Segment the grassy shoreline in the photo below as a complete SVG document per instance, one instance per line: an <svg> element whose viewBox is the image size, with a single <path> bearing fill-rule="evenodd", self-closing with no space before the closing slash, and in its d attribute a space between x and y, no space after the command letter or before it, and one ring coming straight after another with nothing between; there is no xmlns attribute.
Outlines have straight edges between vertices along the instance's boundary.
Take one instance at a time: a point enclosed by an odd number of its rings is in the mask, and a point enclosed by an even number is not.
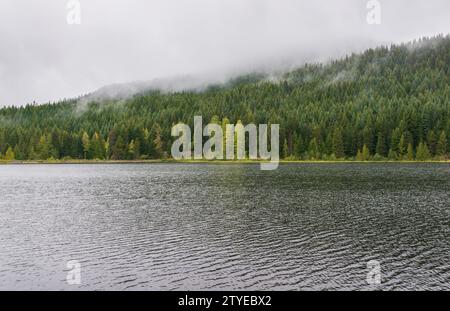
<svg viewBox="0 0 450 311"><path fill-rule="evenodd" d="M234 161L226 160L184 160L162 159L156 159L152 160L38 160L10 161L0 160L0 165L16 165L49 164L128 164L177 164L181 163L188 164L253 164L268 163L267 161L259 160L232 160ZM411 163L450 163L450 160L437 160L415 161L408 161L406 160L402 161L382 160L376 161L372 160L368 161L344 160L280 160L279 164L322 164L345 163L349 164L354 163L396 163L400 164Z"/></svg>

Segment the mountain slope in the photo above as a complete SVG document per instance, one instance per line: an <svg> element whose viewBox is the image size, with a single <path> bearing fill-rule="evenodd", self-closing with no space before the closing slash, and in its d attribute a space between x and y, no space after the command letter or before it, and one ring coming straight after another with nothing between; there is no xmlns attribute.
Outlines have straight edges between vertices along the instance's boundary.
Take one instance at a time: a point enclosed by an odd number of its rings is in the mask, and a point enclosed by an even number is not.
<svg viewBox="0 0 450 311"><path fill-rule="evenodd" d="M96 96L39 106L0 109L0 152L19 159L76 158L102 158L118 159L159 158L170 151L171 144L170 129L174 123L183 122L192 125L194 115L200 115L207 121L236 123L239 119L244 123L279 123L281 131L280 136L282 156L301 159L311 159L388 157L392 159L442 157L449 152L450 122L449 86L450 64L450 36L423 39L406 44L377 48L326 64L309 64L274 79L258 74L240 77L225 84L212 85L200 91L161 92L157 90L141 91L131 98Z"/></svg>

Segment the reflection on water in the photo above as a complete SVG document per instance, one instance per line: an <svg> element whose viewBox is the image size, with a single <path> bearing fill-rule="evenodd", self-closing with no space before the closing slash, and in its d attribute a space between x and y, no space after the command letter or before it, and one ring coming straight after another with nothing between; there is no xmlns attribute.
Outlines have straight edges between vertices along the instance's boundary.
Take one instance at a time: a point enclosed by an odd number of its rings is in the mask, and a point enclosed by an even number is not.
<svg viewBox="0 0 450 311"><path fill-rule="evenodd" d="M450 289L449 241L450 207L450 167L446 164L297 164L282 165L277 171L260 171L258 165L157 164L137 165L54 165L0 166L0 289L21 289L206 290L256 289L261 290L355 289L360 290L387 289ZM381 262L382 285L367 285L367 263L370 259ZM81 262L81 285L67 285L67 263L70 259Z"/></svg>

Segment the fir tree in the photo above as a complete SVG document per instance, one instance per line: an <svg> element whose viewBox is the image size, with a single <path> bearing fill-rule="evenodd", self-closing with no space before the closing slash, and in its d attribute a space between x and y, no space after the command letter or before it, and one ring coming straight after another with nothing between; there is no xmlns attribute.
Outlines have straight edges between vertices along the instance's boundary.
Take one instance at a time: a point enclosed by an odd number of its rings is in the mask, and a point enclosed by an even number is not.
<svg viewBox="0 0 450 311"><path fill-rule="evenodd" d="M7 161L11 161L15 160L15 155L13 149L10 147L8 147L7 151L6 151L4 159Z"/></svg>
<svg viewBox="0 0 450 311"><path fill-rule="evenodd" d="M398 157L401 161L405 155L407 151L407 148L404 134L402 134L398 144L398 149L397 147L398 153Z"/></svg>
<svg viewBox="0 0 450 311"><path fill-rule="evenodd" d="M382 132L378 133L378 138L376 148L376 153L381 156L385 156L386 154L386 147L384 137L382 133L380 133Z"/></svg>
<svg viewBox="0 0 450 311"><path fill-rule="evenodd" d="M414 152L413 147L411 143L409 143L407 149L407 160L409 161L413 161L414 159Z"/></svg>
<svg viewBox="0 0 450 311"><path fill-rule="evenodd" d="M370 160L370 153L369 148L365 145L364 144L362 151L362 159L363 161L367 161Z"/></svg>
<svg viewBox="0 0 450 311"><path fill-rule="evenodd" d="M285 159L289 157L289 151L288 146L287 139L284 139L283 150L283 158Z"/></svg>
<svg viewBox="0 0 450 311"><path fill-rule="evenodd" d="M392 149L390 149L388 153L388 159L391 160L396 160L398 158L398 154Z"/></svg>
<svg viewBox="0 0 450 311"><path fill-rule="evenodd" d="M335 128L333 133L332 142L332 151L335 155L338 158L342 158L345 156L344 153L344 147L342 135L342 131L338 128Z"/></svg>
<svg viewBox="0 0 450 311"><path fill-rule="evenodd" d="M84 159L87 159L90 149L90 142L89 135L85 132L83 132L82 139L83 149L84 155Z"/></svg>
<svg viewBox="0 0 450 311"><path fill-rule="evenodd" d="M155 139L153 140L153 144L155 152L156 157L159 158L163 157L164 150L163 139L162 141L161 131L161 127L158 125L156 125L155 130Z"/></svg>
<svg viewBox="0 0 450 311"><path fill-rule="evenodd" d="M364 159L362 153L360 149L358 149L356 157L357 162L358 161L363 161Z"/></svg>
<svg viewBox="0 0 450 311"><path fill-rule="evenodd" d="M417 148L416 155L416 159L419 161L425 161L429 159L430 157L430 153L428 148L426 144L422 142L420 142Z"/></svg>
<svg viewBox="0 0 450 311"><path fill-rule="evenodd" d="M441 131L437 145L436 150L436 155L440 156L441 157L445 157L447 154L447 139L445 131Z"/></svg>
<svg viewBox="0 0 450 311"><path fill-rule="evenodd" d="M308 154L311 160L319 160L320 158L319 146L318 145L317 140L318 139L314 138L310 141L308 152Z"/></svg>

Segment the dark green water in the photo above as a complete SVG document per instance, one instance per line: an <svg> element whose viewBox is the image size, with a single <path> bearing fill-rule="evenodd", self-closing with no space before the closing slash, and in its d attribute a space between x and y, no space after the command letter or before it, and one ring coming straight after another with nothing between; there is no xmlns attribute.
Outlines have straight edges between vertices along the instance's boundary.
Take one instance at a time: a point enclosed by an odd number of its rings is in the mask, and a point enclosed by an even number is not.
<svg viewBox="0 0 450 311"><path fill-rule="evenodd" d="M310 290L314 289L343 290L419 290L450 289L450 166L446 164L394 164L284 164L276 171L260 171L258 165L163 164L117 165L54 165L0 166L0 289L20 289L205 290L238 289L277 290ZM72 259L81 264L81 285L68 285L66 279L68 270L66 265ZM381 285L367 284L367 263L375 259L381 264Z"/></svg>

